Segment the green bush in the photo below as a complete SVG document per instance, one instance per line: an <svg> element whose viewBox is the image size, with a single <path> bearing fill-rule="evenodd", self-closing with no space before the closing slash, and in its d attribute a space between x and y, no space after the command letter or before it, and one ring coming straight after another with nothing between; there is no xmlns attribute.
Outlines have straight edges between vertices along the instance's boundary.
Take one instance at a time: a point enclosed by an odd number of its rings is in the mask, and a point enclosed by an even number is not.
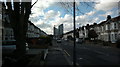
<svg viewBox="0 0 120 67"><path fill-rule="evenodd" d="M117 48L120 48L120 40L119 38L116 42L117 44Z"/></svg>
<svg viewBox="0 0 120 67"><path fill-rule="evenodd" d="M47 44L50 44L52 41L51 37L47 36L40 36L42 37L38 38Z"/></svg>
<svg viewBox="0 0 120 67"><path fill-rule="evenodd" d="M103 42L104 47L105 46L109 46L111 44L108 42Z"/></svg>

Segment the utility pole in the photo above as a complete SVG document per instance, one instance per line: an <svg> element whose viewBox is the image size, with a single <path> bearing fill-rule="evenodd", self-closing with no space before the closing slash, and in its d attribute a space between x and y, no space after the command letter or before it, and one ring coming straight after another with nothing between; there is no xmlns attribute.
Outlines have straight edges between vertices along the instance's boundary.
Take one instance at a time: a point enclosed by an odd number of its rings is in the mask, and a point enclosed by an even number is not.
<svg viewBox="0 0 120 67"><path fill-rule="evenodd" d="M73 5L73 18L74 30L74 35L73 33L74 37L74 41L73 54L73 66L76 67L76 38L75 37L76 31L75 18L75 0L74 0Z"/></svg>

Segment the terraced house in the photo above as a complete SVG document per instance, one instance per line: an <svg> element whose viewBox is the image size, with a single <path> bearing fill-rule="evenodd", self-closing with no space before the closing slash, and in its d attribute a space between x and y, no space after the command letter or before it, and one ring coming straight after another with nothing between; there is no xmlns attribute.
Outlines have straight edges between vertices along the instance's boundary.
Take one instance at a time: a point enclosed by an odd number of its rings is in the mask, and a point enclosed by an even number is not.
<svg viewBox="0 0 120 67"><path fill-rule="evenodd" d="M98 37L96 39L109 42L114 43L116 43L118 35L119 37L120 35L120 16L119 16L112 18L111 17L109 14L106 20L107 21L103 21L100 23L99 24L95 23L91 25L87 24L86 26L79 27L79 38L88 38L88 31L92 29L94 29L98 35ZM65 36L64 37L70 36L69 35L70 34L72 34L72 38L73 36L73 32L69 32L70 33L68 34L68 32L63 35Z"/></svg>
<svg viewBox="0 0 120 67"><path fill-rule="evenodd" d="M104 28L105 32L104 30L104 38L105 36L104 40L106 41L109 41L113 43L115 43L117 40L117 36L120 35L120 16L117 17L108 19L109 20L105 21Z"/></svg>

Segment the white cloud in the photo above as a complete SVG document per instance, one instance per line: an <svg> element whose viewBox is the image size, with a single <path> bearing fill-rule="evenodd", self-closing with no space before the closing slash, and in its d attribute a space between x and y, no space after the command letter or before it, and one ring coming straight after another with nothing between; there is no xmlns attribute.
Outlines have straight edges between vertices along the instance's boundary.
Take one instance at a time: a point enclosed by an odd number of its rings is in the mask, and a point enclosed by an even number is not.
<svg viewBox="0 0 120 67"><path fill-rule="evenodd" d="M109 12L111 11L107 12L104 14L98 16L101 16L106 18L108 14L109 15L112 15L113 13L114 12Z"/></svg>
<svg viewBox="0 0 120 67"><path fill-rule="evenodd" d="M95 11L91 11L87 13L85 13L85 15L76 16L76 27L82 26L88 24L90 24L97 21L99 19L97 18L93 18L95 19L88 18L90 17L96 13Z"/></svg>
<svg viewBox="0 0 120 67"><path fill-rule="evenodd" d="M120 0L98 0L101 2L119 2Z"/></svg>
<svg viewBox="0 0 120 67"><path fill-rule="evenodd" d="M48 12L44 14L44 19L47 20L59 17L60 16L60 12L59 11L57 12L53 10L49 10Z"/></svg>
<svg viewBox="0 0 120 67"><path fill-rule="evenodd" d="M80 26L78 25L83 26L85 23L86 25L87 17L86 15L82 15L80 16L76 16L76 20L77 26Z"/></svg>
<svg viewBox="0 0 120 67"><path fill-rule="evenodd" d="M96 11L91 11L85 14L89 16L90 16L96 13L94 12Z"/></svg>
<svg viewBox="0 0 120 67"><path fill-rule="evenodd" d="M54 0L50 0L49 2L48 0L38 0L38 2L34 5L31 10L32 11L32 14L30 15L30 20L34 22L37 22L40 18L39 18L40 16L44 16L45 13L44 13L44 10L55 3L53 2ZM32 3L34 3L36 0L32 0ZM37 18L38 17L38 18ZM35 20L35 21L34 21Z"/></svg>
<svg viewBox="0 0 120 67"><path fill-rule="evenodd" d="M90 24L97 23L101 20L97 17L92 19L91 19L89 23Z"/></svg>
<svg viewBox="0 0 120 67"><path fill-rule="evenodd" d="M48 28L44 28L40 29L42 30L49 34L53 34L53 27L46 27Z"/></svg>
<svg viewBox="0 0 120 67"><path fill-rule="evenodd" d="M67 32L73 30L73 17L70 15L66 14L63 19L64 28L64 32Z"/></svg>
<svg viewBox="0 0 120 67"><path fill-rule="evenodd" d="M100 2L96 4L95 5L94 7L98 10L104 10L102 11L112 10L110 9L114 8L118 6L118 2L116 2L113 0L108 0L110 1L106 0L100 0Z"/></svg>
<svg viewBox="0 0 120 67"><path fill-rule="evenodd" d="M68 25L68 23L64 23L64 33L68 32L72 30L73 30L73 22L69 23Z"/></svg>

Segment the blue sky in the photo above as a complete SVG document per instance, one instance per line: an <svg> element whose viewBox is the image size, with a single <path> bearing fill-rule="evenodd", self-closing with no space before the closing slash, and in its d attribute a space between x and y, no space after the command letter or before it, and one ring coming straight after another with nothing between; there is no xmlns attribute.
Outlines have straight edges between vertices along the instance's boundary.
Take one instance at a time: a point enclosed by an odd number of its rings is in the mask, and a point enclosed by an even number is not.
<svg viewBox="0 0 120 67"><path fill-rule="evenodd" d="M55 24L56 28L58 26L61 24L65 25L64 26L64 33L69 31L72 30L73 30L73 19L72 19L73 17L72 12L73 14L73 10L71 11L69 10L74 8L72 6L72 2L62 2L66 5L64 5L59 2L55 2L55 0L38 0L38 2L33 6L32 10L32 14L30 16L30 20L37 26L42 30L49 34L53 34L53 28ZM110 1L106 0L107 1L103 0L100 0L97 2L92 3L92 1L90 2L76 2L76 5L79 10L76 9L76 28L80 27L78 26L83 26L87 24L100 23L102 21L106 20L106 16L109 15L111 15L111 17L115 17L118 16L118 1L120 0L114 1L116 0L108 0ZM33 4L35 1L37 0L33 0ZM70 5L70 7L67 7L67 5ZM67 11L68 9L69 11L69 12ZM88 6L89 5L91 6Z"/></svg>

